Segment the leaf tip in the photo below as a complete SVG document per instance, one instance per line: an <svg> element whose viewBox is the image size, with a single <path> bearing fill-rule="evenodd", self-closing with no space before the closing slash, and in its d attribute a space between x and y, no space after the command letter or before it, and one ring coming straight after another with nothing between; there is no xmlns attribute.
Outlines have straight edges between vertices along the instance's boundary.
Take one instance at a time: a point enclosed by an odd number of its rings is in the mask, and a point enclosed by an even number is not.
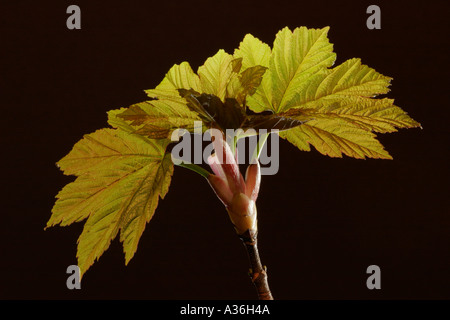
<svg viewBox="0 0 450 320"><path fill-rule="evenodd" d="M393 160L393 156L389 154L386 150L384 150L385 152L380 158L380 159L387 160Z"/></svg>
<svg viewBox="0 0 450 320"><path fill-rule="evenodd" d="M134 251L133 253L130 253L124 250L125 256L125 266L128 266L129 262L130 262L134 255Z"/></svg>
<svg viewBox="0 0 450 320"><path fill-rule="evenodd" d="M51 220L53 219L51 217L47 222L45 227L42 229L45 231L49 228L55 225L55 222Z"/></svg>

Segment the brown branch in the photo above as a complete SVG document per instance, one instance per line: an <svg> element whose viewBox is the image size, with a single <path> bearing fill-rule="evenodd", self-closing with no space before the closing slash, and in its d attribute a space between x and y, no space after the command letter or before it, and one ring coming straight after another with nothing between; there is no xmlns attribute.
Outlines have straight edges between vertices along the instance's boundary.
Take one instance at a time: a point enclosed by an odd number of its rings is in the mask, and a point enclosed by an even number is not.
<svg viewBox="0 0 450 320"><path fill-rule="evenodd" d="M252 283L253 283L257 291L259 300L274 300L270 290L268 283L268 278L267 271L266 267L262 265L259 254L257 244L257 231L247 230L245 233L239 236L243 242L247 251L251 267L249 275L250 275Z"/></svg>

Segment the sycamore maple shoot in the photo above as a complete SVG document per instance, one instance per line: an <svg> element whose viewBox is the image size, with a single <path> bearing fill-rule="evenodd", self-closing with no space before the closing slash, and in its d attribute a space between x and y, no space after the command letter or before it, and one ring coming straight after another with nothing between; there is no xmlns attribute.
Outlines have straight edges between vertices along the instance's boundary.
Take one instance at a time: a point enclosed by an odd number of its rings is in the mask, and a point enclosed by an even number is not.
<svg viewBox="0 0 450 320"><path fill-rule="evenodd" d="M168 147L172 142L171 137L179 128L192 132L198 129L195 124L201 122L202 131L215 130L213 141L214 151L207 160L212 172L192 163L176 163L204 176L226 208L235 229L247 248L251 265L250 275L261 299L273 299L268 286L266 269L262 266L257 248L257 217L256 202L261 181L261 174L256 151L244 177L235 161L237 140L245 138L246 133L228 140L226 129L253 129L253 134L259 136L258 151L269 134L277 134L301 150L309 151L312 146L322 154L332 157L342 157L392 159L376 138L376 133L394 132L399 128L409 128L421 126L388 98L374 98L388 92L391 79L362 64L360 59L352 58L333 68L336 56L327 36L329 28L318 29L298 28L292 31L286 27L277 33L272 48L248 33L232 55L221 49L194 72L187 62L174 65L155 89L145 90L150 99L125 108L108 111L108 122L111 127L85 135L57 165L67 175L76 175L75 181L68 184L59 192L47 227L57 225L66 226L86 219L84 228L78 240L77 256L80 273L84 274L109 246L112 240L118 235L123 245L126 265L131 260L137 249L140 237L155 211L159 200L167 194L174 169L174 164ZM277 129L263 134L263 130Z"/></svg>

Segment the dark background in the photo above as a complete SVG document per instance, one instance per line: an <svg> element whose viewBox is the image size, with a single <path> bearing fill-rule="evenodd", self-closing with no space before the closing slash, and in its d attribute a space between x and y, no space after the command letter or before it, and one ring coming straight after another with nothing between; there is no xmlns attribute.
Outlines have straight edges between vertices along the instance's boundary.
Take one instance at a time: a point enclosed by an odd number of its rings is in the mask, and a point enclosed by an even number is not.
<svg viewBox="0 0 450 320"><path fill-rule="evenodd" d="M0 5L0 64L2 177L0 295L1 299L255 299L256 295L247 275L248 264L245 250L236 236L225 211L203 178L177 166L167 197L162 201L142 237L136 254L127 268L118 238L84 276L81 290L66 289L66 266L76 263L76 242L84 223L44 230L58 191L74 178L65 176L54 166L83 135L106 126L106 111L146 100L143 90L155 87L173 64L188 60L195 70L221 47L231 54L247 32L271 45L277 31L286 26L331 27L329 37L337 54L337 64L355 56L381 73L394 78L389 96L424 127L378 136L395 160L374 160L334 159L323 156L316 151L301 152L283 140L280 147L280 170L276 176L264 176L258 201L260 250L263 262L268 268L271 289L276 299L450 299L450 244L449 175L450 145L448 89L449 28L448 23L449 10L445 1L277 1L272 2L252 1L160 1L120 2L16 1ZM372 3L381 7L382 30L368 30L366 9ZM66 9L72 3L81 7L81 30L68 30ZM366 268L373 263L381 268L381 290L368 290Z"/></svg>

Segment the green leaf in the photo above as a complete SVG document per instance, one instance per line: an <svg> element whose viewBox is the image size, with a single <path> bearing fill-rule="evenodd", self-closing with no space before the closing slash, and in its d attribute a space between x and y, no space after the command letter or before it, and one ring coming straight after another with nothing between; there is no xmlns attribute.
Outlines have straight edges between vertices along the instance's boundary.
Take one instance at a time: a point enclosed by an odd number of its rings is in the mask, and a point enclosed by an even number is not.
<svg viewBox="0 0 450 320"><path fill-rule="evenodd" d="M168 190L173 170L170 154L164 153L169 140L153 140L137 135L114 129L102 129L87 135L76 144L68 155L58 162L58 165L65 174L79 176L75 181L65 186L59 193L49 221L47 227L58 224L65 226L75 222L87 219L83 231L78 240L78 265L82 274L97 260L109 246L112 241L120 231L120 240L123 244L126 264L132 258L137 248L138 242L147 222L152 218L158 203L159 198L163 198Z"/></svg>
<svg viewBox="0 0 450 320"><path fill-rule="evenodd" d="M198 76L194 73L188 62L183 62L179 65L175 65L169 70L160 84L154 89L149 90L145 90L148 96L152 98L177 98L179 97L177 89L191 89L197 91L202 91L200 80Z"/></svg>
<svg viewBox="0 0 450 320"><path fill-rule="evenodd" d="M114 119L112 114L110 124L120 128L125 126L116 118L123 120L129 127L125 128L128 132L130 127L135 128L132 132L146 136L153 139L161 139L170 138L171 133L178 128L184 128L191 131L194 131L194 121L200 121L200 118L196 112L190 110L185 99L178 97L169 99L155 100L142 102L131 106L120 113L114 113Z"/></svg>
<svg viewBox="0 0 450 320"><path fill-rule="evenodd" d="M394 105L394 100L386 98L382 99L373 99L357 96L349 96L337 102L328 104L324 101L318 102L316 108L296 108L280 114L279 115L300 120L308 119L309 120L314 119L318 120L323 119L328 119L330 120L338 118L345 120L358 127L371 131L383 133L396 132L398 128L405 128L420 127L419 123L412 119L400 108Z"/></svg>
<svg viewBox="0 0 450 320"><path fill-rule="evenodd" d="M292 102L292 107L301 108L316 108L319 106L327 105L327 106L345 103L347 99L353 99L353 97L362 97L371 98L381 94L389 93L389 86L392 78L382 75L366 65L361 64L360 59L354 58L346 61L340 65L330 70L315 75L309 82L302 86L302 90L298 90Z"/></svg>
<svg viewBox="0 0 450 320"><path fill-rule="evenodd" d="M359 59L351 59L325 73L318 73L309 81L305 90L299 90L293 101L295 106L288 111L279 113L280 116L291 117L299 120L314 119L301 127L279 135L296 145L302 150L306 149L305 144L311 143L321 153L334 157L340 157L344 154L357 158L362 158L366 157L392 159L370 131L383 133L396 131L396 128L403 128L420 127L419 123L410 118L402 109L394 105L392 99L372 99L375 95L387 93L391 78L382 75L366 65L362 65Z"/></svg>
<svg viewBox="0 0 450 320"><path fill-rule="evenodd" d="M368 157L372 158L389 159L393 159L374 136L376 135L367 130L355 126L342 119L337 118L332 120L327 119L321 121L313 120L287 131L279 132L280 136L286 139L301 150L310 151L309 144L313 145L321 154L333 157L342 157L344 154L350 157L361 159Z"/></svg>
<svg viewBox="0 0 450 320"><path fill-rule="evenodd" d="M207 59L204 64L198 69L198 73L201 84L201 90L195 90L201 93L209 94L217 96L220 100L224 101L226 97L228 83L229 83L232 76L234 67L232 62L234 57L220 49L214 56Z"/></svg>
<svg viewBox="0 0 450 320"><path fill-rule="evenodd" d="M117 118L121 118L128 121L127 125L136 126L143 126L133 131L139 134L146 135L151 138L165 138L175 126L182 128L188 128L188 121L192 122L193 114L197 114L207 127L216 126L223 130L239 128L245 119L246 101L247 96L253 95L261 83L267 67L259 66L248 67L241 73L243 57L234 58L223 50L219 50L213 57L207 59L198 71L198 76L193 72L188 63L173 66L161 83L154 90L145 90L148 95L160 102L170 101L169 106L178 103L177 110L185 105L192 113L191 117L183 115L182 120L178 117L172 118L173 111L167 116L162 117L158 114L154 115L159 110L142 110L142 105L132 106L121 114L115 114L115 118L110 120L112 125L118 127L123 126ZM147 103L153 106L156 102L152 101ZM179 97L184 98L179 101Z"/></svg>
<svg viewBox="0 0 450 320"><path fill-rule="evenodd" d="M255 67L250 67L244 70L239 76L239 81L240 85L238 90L235 90L236 93L234 95L239 103L245 105L247 96L249 95L252 96L260 85L262 81L264 73L266 72L267 68L262 66L253 66Z"/></svg>
<svg viewBox="0 0 450 320"><path fill-rule="evenodd" d="M313 74L326 68L332 66L336 58L333 52L333 45L329 43L327 36L329 27L321 29L309 29L302 27L296 29L292 32L287 28L282 29L277 35L275 41L270 61L270 65L273 87L273 92L272 105L274 111L279 112L286 110L294 105L296 101L292 101L299 91L299 85L306 82Z"/></svg>
<svg viewBox="0 0 450 320"><path fill-rule="evenodd" d="M329 27L318 29L297 28L292 32L286 27L276 34L273 50L251 35L247 35L241 43L239 49L235 51L235 57L243 57L243 69L258 65L269 67L255 95L248 100L250 108L256 112L271 110L279 112L289 109L292 105L292 99L297 93L301 84L306 82L312 75L332 65L336 57L332 51L334 46L328 42L327 34Z"/></svg>
<svg viewBox="0 0 450 320"><path fill-rule="evenodd" d="M245 100L247 96L253 94L260 83L266 67L254 66L240 73L242 66L242 58L234 58L223 50L219 50L213 57L207 59L198 71L199 76L195 75L190 66L186 63L172 67L163 80L155 89L145 91L150 96L160 102L170 101L169 106L177 103L176 110L186 106L184 112L189 109L192 114L174 118L171 111L168 117L161 118L159 114L148 117L149 111L142 111L142 106L133 106L117 117L130 121L132 126L143 125L134 132L154 138L164 138L176 127L189 129L189 121L191 129L193 121L201 119L206 127L215 126L224 130L230 128L239 128L245 114ZM113 120L115 126L121 125L117 121ZM198 116L194 120L194 113ZM142 119L146 118L145 125ZM152 101L148 104L156 104Z"/></svg>
<svg viewBox="0 0 450 320"><path fill-rule="evenodd" d="M310 151L310 144L322 153L334 157L340 157L344 154L358 158L372 157L377 158L391 158L378 141L372 132L392 132L399 128L417 127L421 125L413 120L401 109L393 104L393 99L372 99L377 95L387 93L391 79L362 64L359 59L351 59L332 69L328 69L334 62L336 57L332 51L333 47L327 39L328 27L321 29L309 29L302 27L291 31L286 27L277 34L272 52L268 46L252 36L247 35L234 56L243 58L242 65L244 69L258 64L269 67L264 76L255 94L247 99L247 103L253 111L259 112L271 109L277 116L286 121L287 129L291 123L292 129L280 133L281 137L285 138L302 150ZM303 122L301 126L295 125L293 119ZM260 117L257 121L264 121Z"/></svg>
<svg viewBox="0 0 450 320"><path fill-rule="evenodd" d="M123 108L111 110L107 112L108 119L107 121L113 128L117 128L129 133L134 133L136 129L132 127L129 123L117 116L122 113L128 109L129 108Z"/></svg>
<svg viewBox="0 0 450 320"><path fill-rule="evenodd" d="M248 33L240 44L239 49L236 49L234 53L234 58L242 58L242 68L244 72L248 69L260 66L261 67L268 68L270 62L271 50L269 46ZM272 109L272 93L271 70L264 69L265 73L260 84L257 88L255 94L247 97L248 106L255 112L260 112Z"/></svg>

